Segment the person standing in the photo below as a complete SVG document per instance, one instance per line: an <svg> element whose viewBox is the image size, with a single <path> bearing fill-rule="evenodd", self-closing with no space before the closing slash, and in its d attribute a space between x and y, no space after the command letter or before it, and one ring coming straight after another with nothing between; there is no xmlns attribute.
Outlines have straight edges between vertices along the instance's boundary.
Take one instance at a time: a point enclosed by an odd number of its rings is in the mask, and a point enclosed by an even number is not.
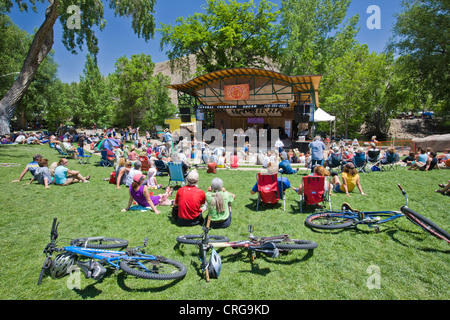
<svg viewBox="0 0 450 320"><path fill-rule="evenodd" d="M311 172L313 173L314 169L314 166L317 164L322 165L323 159L324 159L324 155L323 154L326 148L324 143L321 141L321 137L320 136L316 136L313 142L312 142L308 145L308 149L309 147L311 151Z"/></svg>

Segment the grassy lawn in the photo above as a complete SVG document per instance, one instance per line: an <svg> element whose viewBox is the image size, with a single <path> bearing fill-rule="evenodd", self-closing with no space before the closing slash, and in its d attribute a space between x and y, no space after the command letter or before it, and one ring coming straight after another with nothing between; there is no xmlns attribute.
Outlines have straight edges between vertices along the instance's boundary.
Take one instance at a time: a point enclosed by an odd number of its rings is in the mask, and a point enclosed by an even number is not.
<svg viewBox="0 0 450 320"><path fill-rule="evenodd" d="M201 226L182 228L173 223L169 217L170 207L161 207L161 216L150 212L120 212L127 205L128 193L126 188L117 189L105 180L113 169L96 166L100 157L92 157L91 164L81 165L75 160L69 160L69 168L79 170L84 175L91 175L91 183L46 189L37 184L28 185L30 173L20 183L10 183L17 178L35 153L40 153L52 162L59 160L56 151L46 146L0 146L0 163L20 163L20 167L0 167L1 194L0 243L1 299L36 300L126 300L191 300L228 300L260 299L264 300L343 299L407 300L414 299L446 300L450 298L450 248L448 243L433 237L403 218L382 226L379 234L364 226L355 229L335 231L312 231L304 225L304 220L314 209L307 208L301 215L299 208L299 196L292 190L287 191L286 213L279 204L274 208L265 206L256 211L256 195L250 195L250 190L256 181L256 171L240 171L220 170L213 176L200 169L199 187L205 191L214 176L224 179L226 189L237 195L233 208L233 221L229 229L213 231L213 234L227 235L231 240L245 239L249 223L255 226L255 235L269 236L287 233L294 238L316 241L319 247L312 252L302 251L292 252L275 259L259 257L252 263L245 252L228 248L219 251L223 262L221 276L207 284L199 272L199 263L194 246L176 246L177 235L201 233ZM59 220L60 244L65 245L73 238L89 236L105 236L128 239L131 247L141 245L145 237L149 238L148 251L180 261L188 267L188 273L182 281L159 281L138 279L120 272L110 272L99 282L82 277L80 289L68 289L67 277L56 280L45 278L41 286L36 285L44 259L43 248L48 243L51 223L54 216ZM354 208L362 210L397 210L405 203L397 183L404 187L410 199L409 207L427 217L446 230L450 230L450 198L433 192L439 183L446 183L450 178L450 170L435 170L431 172L409 171L401 167L397 171L362 174L361 179L366 198L355 191L349 199L343 193L332 197L332 207L338 209L345 200ZM367 284L373 274L374 267L380 274L380 288L369 289ZM298 186L305 172L290 177L292 185ZM168 177L159 177L158 182L167 185Z"/></svg>

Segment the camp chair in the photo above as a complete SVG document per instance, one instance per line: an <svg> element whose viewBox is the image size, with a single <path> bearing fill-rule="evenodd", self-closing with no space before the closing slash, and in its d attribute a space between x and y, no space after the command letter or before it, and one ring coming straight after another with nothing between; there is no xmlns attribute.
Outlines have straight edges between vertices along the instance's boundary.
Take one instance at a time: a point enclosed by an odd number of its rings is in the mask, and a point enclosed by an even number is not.
<svg viewBox="0 0 450 320"><path fill-rule="evenodd" d="M92 157L92 153L88 152L85 152L84 148L79 147L78 149L77 147L78 155L78 159L80 164L85 164L89 163L90 158Z"/></svg>
<svg viewBox="0 0 450 320"><path fill-rule="evenodd" d="M162 160L154 160L154 163L157 170L157 175L164 175L169 173L169 169L167 164Z"/></svg>
<svg viewBox="0 0 450 320"><path fill-rule="evenodd" d="M358 171L359 172L366 172L366 166L367 162L365 153L363 152L356 152L353 159L353 164L354 162L355 167Z"/></svg>
<svg viewBox="0 0 450 320"><path fill-rule="evenodd" d="M331 200L328 192L325 192L325 176L304 176L302 179L302 192L300 195L300 208L301 214L303 211L303 205L317 205L322 202L325 206L325 202L329 202L330 211L331 209Z"/></svg>
<svg viewBox="0 0 450 320"><path fill-rule="evenodd" d="M278 173L271 174L257 173L258 194L257 207L258 212L260 201L269 204L275 204L279 202L279 200L283 200L283 211L285 211L285 193L283 189L282 175L279 177Z"/></svg>
<svg viewBox="0 0 450 320"><path fill-rule="evenodd" d="M61 155L66 157L69 156L74 157L75 153L75 152L71 150L67 150L64 145L64 143L60 143L59 145L61 149Z"/></svg>
<svg viewBox="0 0 450 320"><path fill-rule="evenodd" d="M186 184L185 183L185 176L183 171L183 167L181 162L170 162L169 164L168 162L169 180L169 186L172 182L176 182L178 186L178 182L181 182L182 185Z"/></svg>
<svg viewBox="0 0 450 320"><path fill-rule="evenodd" d="M101 156L100 165L104 167L114 166L114 159L108 159L111 157L108 157L107 152L107 150L101 150Z"/></svg>
<svg viewBox="0 0 450 320"><path fill-rule="evenodd" d="M398 153L390 154L392 153L386 152L386 162L384 162L382 158L382 160L380 160L381 170L382 171L396 170L397 168L396 164L399 160L399 156Z"/></svg>
<svg viewBox="0 0 450 320"><path fill-rule="evenodd" d="M339 154L332 153L331 156L331 163L327 163L327 167L328 166L330 172L335 171L333 170L337 168L338 172L342 171L342 156L339 152Z"/></svg>
<svg viewBox="0 0 450 320"><path fill-rule="evenodd" d="M369 150L367 153L367 165L366 163L367 172L370 172L374 170L372 168L376 166L377 167L379 168L379 162L380 154L380 150Z"/></svg>
<svg viewBox="0 0 450 320"><path fill-rule="evenodd" d="M141 163L141 171L144 172L148 172L150 168L150 162L147 156L139 156L139 160Z"/></svg>

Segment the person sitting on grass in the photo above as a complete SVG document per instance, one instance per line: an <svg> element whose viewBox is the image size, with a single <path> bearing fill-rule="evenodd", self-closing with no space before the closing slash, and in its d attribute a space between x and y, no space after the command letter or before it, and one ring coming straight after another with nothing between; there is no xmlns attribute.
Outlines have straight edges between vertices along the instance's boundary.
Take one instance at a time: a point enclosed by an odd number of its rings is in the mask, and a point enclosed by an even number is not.
<svg viewBox="0 0 450 320"><path fill-rule="evenodd" d="M438 165L438 160L436 157L436 153L431 151L425 164L423 166L422 162L416 162L407 170L415 170L419 169L421 171L429 171L435 168L439 170L440 169Z"/></svg>
<svg viewBox="0 0 450 320"><path fill-rule="evenodd" d="M437 190L435 190L436 193L440 193L444 195L450 195L450 191L449 193L450 187L450 181L449 179L447 185L441 184L439 184L439 187L443 189Z"/></svg>
<svg viewBox="0 0 450 320"><path fill-rule="evenodd" d="M54 183L57 185L66 186L76 182L81 182L88 183L90 178L90 176L83 177L80 173L79 171L70 170L67 168L68 162L69 161L65 158L61 158L56 168L54 173L55 181Z"/></svg>
<svg viewBox="0 0 450 320"><path fill-rule="evenodd" d="M356 185L362 195L367 195L363 191L360 182L360 178L358 172L355 167L353 163L349 162L343 167L342 178L342 184L339 178L336 173L332 173L332 178L331 182L332 186L332 190L337 193L344 193L350 197L349 193L353 191Z"/></svg>
<svg viewBox="0 0 450 320"><path fill-rule="evenodd" d="M45 186L45 188L50 188L50 184L53 184L54 180L54 179L51 174L48 167L48 159L39 159L39 167L36 171L34 177L30 180L30 184L35 180L37 180L38 184L41 184Z"/></svg>
<svg viewBox="0 0 450 320"><path fill-rule="evenodd" d="M124 212L130 210L153 210L156 214L160 214L160 212L157 208L157 205L170 205L173 203L169 199L173 191L170 187L166 188L166 192L162 195L156 195L154 196L150 194L147 185L143 183L145 178L144 174L138 173L133 176L133 182L129 189L130 195L127 208L121 210ZM132 205L134 200L138 204L133 206Z"/></svg>
<svg viewBox="0 0 450 320"><path fill-rule="evenodd" d="M282 161L278 164L280 173L283 174L293 174L297 173L297 170L293 169L289 160L288 160L286 155L282 155L281 157Z"/></svg>
<svg viewBox="0 0 450 320"><path fill-rule="evenodd" d="M206 198L208 205L208 213L211 217L211 228L214 229L226 228L230 226L231 222L231 203L235 200L235 195L225 190L222 179L218 178L214 178L212 181L207 193L206 194Z"/></svg>
<svg viewBox="0 0 450 320"><path fill-rule="evenodd" d="M203 206L206 201L206 197L205 192L197 187L199 176L197 170L193 170L186 176L187 185L180 188L177 192L172 212L172 216L176 221L179 226L194 226L199 224L203 224L204 220L202 214L205 209Z"/></svg>
<svg viewBox="0 0 450 320"><path fill-rule="evenodd" d="M34 178L35 172L39 167L39 163L38 162L41 158L42 160L42 155L38 154L35 154L33 157L33 161L27 164L27 165L20 175L18 180L14 180L10 182L20 182L27 172L30 172Z"/></svg>

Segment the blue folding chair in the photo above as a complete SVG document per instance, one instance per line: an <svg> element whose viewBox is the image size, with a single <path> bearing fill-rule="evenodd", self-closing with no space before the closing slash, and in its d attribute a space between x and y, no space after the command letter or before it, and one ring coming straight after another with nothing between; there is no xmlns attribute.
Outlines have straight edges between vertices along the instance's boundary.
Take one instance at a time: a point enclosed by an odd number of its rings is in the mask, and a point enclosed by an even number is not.
<svg viewBox="0 0 450 320"><path fill-rule="evenodd" d="M168 166L163 160L154 160L154 163L157 170L157 175L164 175L168 174L169 171Z"/></svg>
<svg viewBox="0 0 450 320"><path fill-rule="evenodd" d="M85 164L89 163L90 158L92 157L92 153L87 152L83 149L85 148L78 147L80 148L77 148L78 154L78 159L80 164Z"/></svg>
<svg viewBox="0 0 450 320"><path fill-rule="evenodd" d="M114 166L114 160L112 160L108 159L107 152L107 150L101 150L101 156L100 165L104 167Z"/></svg>
<svg viewBox="0 0 450 320"><path fill-rule="evenodd" d="M354 162L355 167L358 171L359 172L366 172L366 166L367 162L366 155L364 152L356 152L353 159L353 164Z"/></svg>
<svg viewBox="0 0 450 320"><path fill-rule="evenodd" d="M183 171L183 167L181 162L170 162L169 164L168 162L169 176L169 187L172 182L176 182L177 186L180 181L182 186L185 184L185 175Z"/></svg>

